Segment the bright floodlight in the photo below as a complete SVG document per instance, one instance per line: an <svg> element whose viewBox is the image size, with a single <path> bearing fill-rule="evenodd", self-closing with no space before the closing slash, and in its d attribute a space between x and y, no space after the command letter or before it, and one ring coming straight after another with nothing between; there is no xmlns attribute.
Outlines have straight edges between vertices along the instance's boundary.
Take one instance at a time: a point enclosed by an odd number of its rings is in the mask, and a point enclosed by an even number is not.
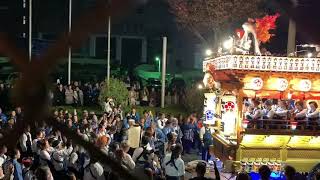
<svg viewBox="0 0 320 180"><path fill-rule="evenodd" d="M205 52L207 56L211 56L212 54L213 53L211 49L207 49L206 52Z"/></svg>
<svg viewBox="0 0 320 180"><path fill-rule="evenodd" d="M230 38L223 43L223 47L228 50L232 48L233 44L233 38L230 37Z"/></svg>
<svg viewBox="0 0 320 180"><path fill-rule="evenodd" d="M203 85L201 84L199 84L198 87L198 89L203 89Z"/></svg>
<svg viewBox="0 0 320 180"><path fill-rule="evenodd" d="M309 52L307 55L308 58L310 58L314 55L313 54Z"/></svg>

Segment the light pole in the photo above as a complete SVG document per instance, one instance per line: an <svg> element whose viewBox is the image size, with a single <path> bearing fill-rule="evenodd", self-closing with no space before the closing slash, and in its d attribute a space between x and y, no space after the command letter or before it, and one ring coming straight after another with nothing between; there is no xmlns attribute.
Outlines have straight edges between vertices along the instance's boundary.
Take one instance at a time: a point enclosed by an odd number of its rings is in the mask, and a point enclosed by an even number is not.
<svg viewBox="0 0 320 180"><path fill-rule="evenodd" d="M165 78L166 74L166 68L167 52L167 37L163 37L163 44L162 61L162 80L161 97L161 108L164 108L165 102L165 84L166 76ZM159 64L160 66L160 63Z"/></svg>
<svg viewBox="0 0 320 180"><path fill-rule="evenodd" d="M29 0L29 29L28 44L29 44L28 49L29 61L31 61L32 57L32 0Z"/></svg>
<svg viewBox="0 0 320 180"><path fill-rule="evenodd" d="M71 48L72 48L70 44L69 43L68 52L68 84L71 84L71 59L72 53ZM70 38L72 27L72 0L69 0L69 36Z"/></svg>
<svg viewBox="0 0 320 180"><path fill-rule="evenodd" d="M108 38L107 42L108 40L107 44L108 42L107 53L107 86L109 86L110 76L110 58L111 50L110 52L111 44L111 16L109 16L108 19Z"/></svg>
<svg viewBox="0 0 320 180"><path fill-rule="evenodd" d="M160 74L161 69L160 65L161 65L160 59L157 55L157 57L155 57L155 60L158 66L158 71Z"/></svg>

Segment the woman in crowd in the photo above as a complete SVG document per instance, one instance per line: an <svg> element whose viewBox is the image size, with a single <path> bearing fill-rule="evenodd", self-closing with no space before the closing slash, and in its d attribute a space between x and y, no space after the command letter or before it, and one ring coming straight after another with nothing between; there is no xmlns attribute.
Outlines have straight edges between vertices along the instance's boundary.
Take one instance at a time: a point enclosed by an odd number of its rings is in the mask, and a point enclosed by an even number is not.
<svg viewBox="0 0 320 180"><path fill-rule="evenodd" d="M184 162L181 158L181 154L183 150L182 146L178 144L172 149L172 153L167 154L164 159L163 161L163 165L165 170L166 179L169 180L182 180L184 179L185 171L185 167Z"/></svg>
<svg viewBox="0 0 320 180"><path fill-rule="evenodd" d="M65 91L65 104L68 105L73 105L74 103L74 92L71 85L68 85L67 89Z"/></svg>
<svg viewBox="0 0 320 180"><path fill-rule="evenodd" d="M145 88L144 86L143 90L142 90L140 95L141 99L141 105L144 106L148 106L149 104L149 92L146 86Z"/></svg>

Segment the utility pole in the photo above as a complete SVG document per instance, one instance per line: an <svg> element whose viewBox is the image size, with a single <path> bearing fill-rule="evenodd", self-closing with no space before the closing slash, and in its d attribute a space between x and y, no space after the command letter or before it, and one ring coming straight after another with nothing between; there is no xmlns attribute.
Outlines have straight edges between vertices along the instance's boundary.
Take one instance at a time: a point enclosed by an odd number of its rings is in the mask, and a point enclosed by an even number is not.
<svg viewBox="0 0 320 180"><path fill-rule="evenodd" d="M68 49L68 84L71 84L71 62L72 50L71 52L72 48L70 43ZM69 30L68 34L69 32L69 36L70 38L72 27L72 0L69 0Z"/></svg>
<svg viewBox="0 0 320 180"><path fill-rule="evenodd" d="M32 57L32 0L29 0L29 28L28 43L29 44L28 48L29 62L31 61Z"/></svg>
<svg viewBox="0 0 320 180"><path fill-rule="evenodd" d="M107 44L108 42L107 53L107 86L109 86L110 80L110 59L111 49L110 51L111 47L111 16L109 16L108 19L108 38L107 42L108 40Z"/></svg>
<svg viewBox="0 0 320 180"><path fill-rule="evenodd" d="M167 37L163 37L163 46L162 63L162 80L161 97L161 108L164 108L165 102L165 91L166 75L166 66L167 50Z"/></svg>

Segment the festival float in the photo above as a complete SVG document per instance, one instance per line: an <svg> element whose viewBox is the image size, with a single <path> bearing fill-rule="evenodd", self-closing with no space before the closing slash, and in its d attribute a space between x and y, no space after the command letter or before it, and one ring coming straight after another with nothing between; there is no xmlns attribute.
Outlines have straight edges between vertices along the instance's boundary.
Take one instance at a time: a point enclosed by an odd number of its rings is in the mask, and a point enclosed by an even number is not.
<svg viewBox="0 0 320 180"><path fill-rule="evenodd" d="M320 162L320 123L319 118L312 123L307 118L298 120L292 114L295 102L301 101L307 106L312 101L319 103L320 97L320 59L309 57L275 57L268 53L260 51L260 45L268 41L273 36L269 31L275 28L275 22L279 14L272 16L266 16L260 19L250 20L242 25L243 29L236 31L235 36L230 38L225 46L229 46L227 52L220 51L218 55L206 59L203 63L204 78L203 82L208 91L205 93L204 112L207 121L210 121L215 132L213 136L215 153L221 160L233 159L237 165L237 170L250 171L256 171L262 165L268 165L273 171L280 171L286 164L294 166L298 172L308 172ZM261 102L260 107L267 100L273 102L286 101L289 107L288 114L285 119L265 119L261 117L256 119L248 119L246 115L250 102L258 98Z"/></svg>

